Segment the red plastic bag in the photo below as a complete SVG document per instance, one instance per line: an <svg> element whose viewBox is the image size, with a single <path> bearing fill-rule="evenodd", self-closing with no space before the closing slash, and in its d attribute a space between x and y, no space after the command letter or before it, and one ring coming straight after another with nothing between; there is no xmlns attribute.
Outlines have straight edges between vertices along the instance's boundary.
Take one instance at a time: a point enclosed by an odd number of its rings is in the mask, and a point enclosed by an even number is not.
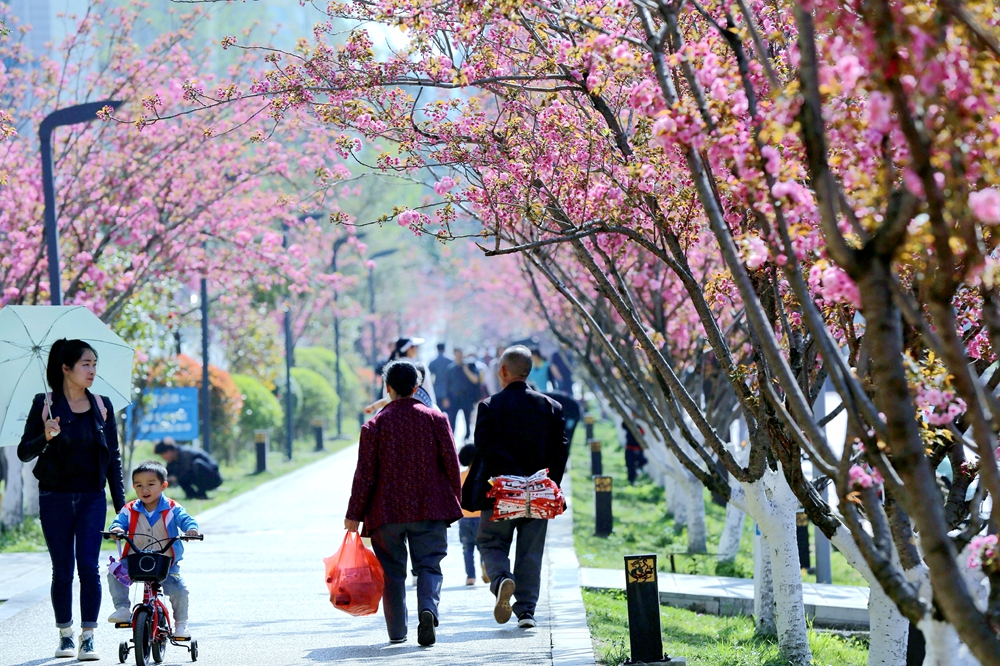
<svg viewBox="0 0 1000 666"><path fill-rule="evenodd" d="M330 601L336 608L355 616L364 616L376 613L383 593L384 581L384 572L374 553L365 547L358 533L348 531L340 548L335 554L323 560L326 567L326 582L330 595Z"/></svg>

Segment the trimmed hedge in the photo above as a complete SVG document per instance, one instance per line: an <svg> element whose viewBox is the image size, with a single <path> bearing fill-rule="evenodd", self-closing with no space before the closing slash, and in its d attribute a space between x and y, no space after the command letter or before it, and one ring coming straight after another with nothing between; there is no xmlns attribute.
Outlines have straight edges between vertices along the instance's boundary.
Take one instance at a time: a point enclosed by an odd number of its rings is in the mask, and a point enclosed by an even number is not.
<svg viewBox="0 0 1000 666"><path fill-rule="evenodd" d="M295 350L295 366L311 370L323 376L331 388L336 392L336 371L337 357L331 350L321 347L302 347ZM357 374L342 357L340 361L341 379L341 393L338 397L342 400L345 415L359 411L363 406L364 394L361 382Z"/></svg>
<svg viewBox="0 0 1000 666"><path fill-rule="evenodd" d="M241 393L243 401L243 407L239 419L239 426L242 440L248 448L253 441L254 430L268 430L271 441L279 441L281 435L284 418L283 410L279 401L271 391L260 381L247 375L233 374L232 378Z"/></svg>
<svg viewBox="0 0 1000 666"><path fill-rule="evenodd" d="M297 385L301 399L296 401L293 421L296 431L300 435L310 432L312 419L323 419L325 423L330 423L336 416L336 412L339 399L336 393L324 377L319 373L304 367L293 367L291 371L293 387L293 393Z"/></svg>

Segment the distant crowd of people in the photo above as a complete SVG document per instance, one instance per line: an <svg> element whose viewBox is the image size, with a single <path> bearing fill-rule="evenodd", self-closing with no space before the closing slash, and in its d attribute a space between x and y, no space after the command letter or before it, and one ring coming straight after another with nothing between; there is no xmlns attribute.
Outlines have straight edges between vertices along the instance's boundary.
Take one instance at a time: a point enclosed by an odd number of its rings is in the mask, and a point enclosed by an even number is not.
<svg viewBox="0 0 1000 666"><path fill-rule="evenodd" d="M440 410L445 414L454 434L461 414L465 428L464 442L472 442L479 402L502 390L499 378L499 362L505 350L505 346L498 346L493 350L466 350L459 346L453 347L451 357L446 354L447 345L440 341L436 346L437 356L426 365L418 360L419 346L425 342L423 338L407 337L396 340L385 364L378 366L375 370L380 377L387 364L398 359L408 359L418 371L419 385L415 397L429 407ZM528 349L532 363L531 374L525 379L528 386L555 399L569 409L566 415L569 427L573 428L579 419L579 408L573 409L573 372L564 354L557 350L547 359L539 348L520 345ZM382 398L366 408L367 413L376 412L389 402L384 384Z"/></svg>

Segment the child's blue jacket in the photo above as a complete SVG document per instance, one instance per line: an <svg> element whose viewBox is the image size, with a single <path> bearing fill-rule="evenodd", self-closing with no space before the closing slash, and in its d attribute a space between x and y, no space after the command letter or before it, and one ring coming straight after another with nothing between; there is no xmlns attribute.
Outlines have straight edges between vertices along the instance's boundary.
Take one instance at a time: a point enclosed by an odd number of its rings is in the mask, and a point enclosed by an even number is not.
<svg viewBox="0 0 1000 666"><path fill-rule="evenodd" d="M181 505L161 494L159 505L151 512L147 511L142 501L137 499L127 503L111 524L111 528L118 527L125 531L130 538L134 538L140 511L145 516L152 526L158 519L163 519L168 537L178 536L192 529L198 529L198 522L187 513ZM172 547L174 566L182 559L184 548L181 541L176 541ZM126 544L123 550L123 557L128 554L130 547Z"/></svg>

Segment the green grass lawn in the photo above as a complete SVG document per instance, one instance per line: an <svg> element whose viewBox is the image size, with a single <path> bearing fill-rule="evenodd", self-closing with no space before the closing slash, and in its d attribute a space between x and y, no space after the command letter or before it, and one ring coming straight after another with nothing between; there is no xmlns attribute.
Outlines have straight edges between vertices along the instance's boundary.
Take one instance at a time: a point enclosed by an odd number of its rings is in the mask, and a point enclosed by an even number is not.
<svg viewBox="0 0 1000 666"><path fill-rule="evenodd" d="M690 666L781 666L787 663L781 658L775 639L756 636L752 617L718 617L698 614L690 611L661 606L660 615L663 646L667 655L686 657ZM621 665L630 655L627 608L624 592L616 591L603 592L584 590L583 595L598 663L613 666ZM867 645L858 640L810 630L809 637L815 665L820 666L864 666L867 662Z"/></svg>
<svg viewBox="0 0 1000 666"><path fill-rule="evenodd" d="M168 488L165 494L181 503L190 514L196 517L205 510L250 490L267 481L281 476L322 458L357 441L358 427L353 430L345 433L345 439L326 441L324 451L314 452L315 440L310 437L294 441L292 461L286 460L284 453L272 450L268 458L268 471L259 475L254 473L256 468L256 456L249 451L244 451L231 464L221 463L219 468L225 481L218 489L211 491L207 500L186 500L181 488ZM29 518L20 526L0 533L0 552L40 552L46 549L38 518ZM145 442L137 445L132 458L134 465L146 459L162 460L153 454L153 443ZM126 478L126 498L132 500L135 496L131 489L131 478ZM109 503L108 512L108 524L115 518L113 508ZM114 550L114 542L105 542L104 548Z"/></svg>
<svg viewBox="0 0 1000 666"><path fill-rule="evenodd" d="M707 489L705 495L709 555L687 556L687 528L677 526L666 510L664 490L647 477L641 477L635 486L628 486L623 450L611 421L598 421L595 425L595 437L602 442L602 471L613 478L612 500L614 519L614 532L608 538L594 537L594 495L589 448L586 444L583 424L578 428L571 448L575 546L581 565L587 567L623 569L623 555L652 552L658 555L658 568L665 572L671 571L669 553L673 553L677 573L732 576L750 578L753 571L753 522L749 518L745 520L740 549L734 567L717 571L715 554L725 518L725 509L712 502ZM832 575L834 584L849 585L867 585L862 577L850 567L839 551L832 552ZM803 580L815 583L815 576L803 574ZM809 526L813 536L815 528Z"/></svg>

